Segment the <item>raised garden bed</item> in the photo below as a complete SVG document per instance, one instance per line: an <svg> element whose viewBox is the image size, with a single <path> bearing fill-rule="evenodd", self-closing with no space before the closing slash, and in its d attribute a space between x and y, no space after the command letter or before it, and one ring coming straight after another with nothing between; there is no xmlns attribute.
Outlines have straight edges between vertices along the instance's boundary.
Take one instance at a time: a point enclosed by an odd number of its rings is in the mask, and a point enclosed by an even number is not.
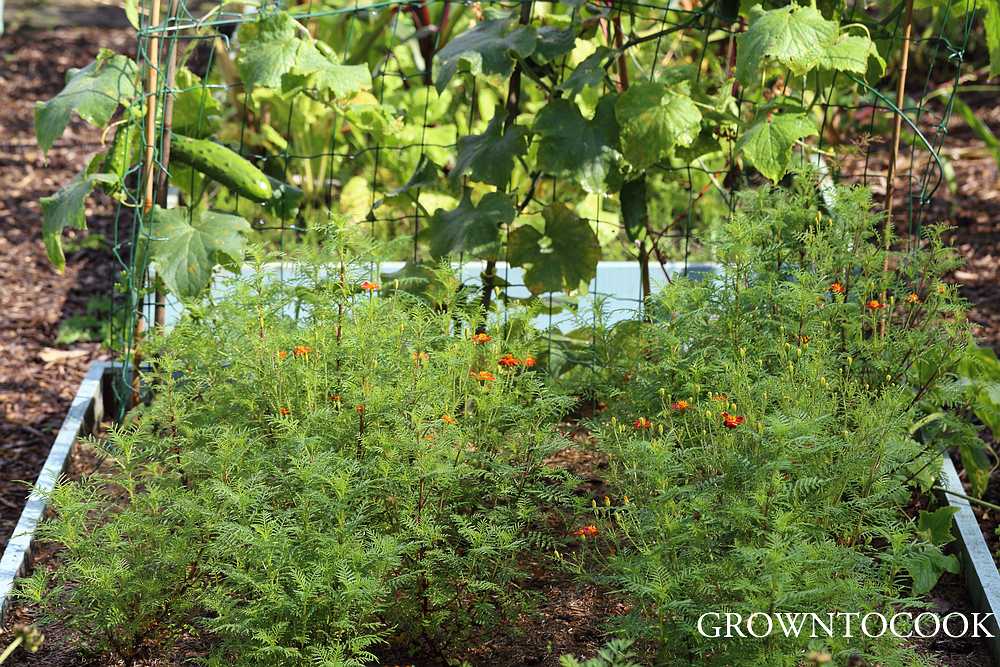
<svg viewBox="0 0 1000 667"><path fill-rule="evenodd" d="M36 484L36 489L29 498L18 524L18 529L0 560L0 618L4 618L11 603L10 594L16 579L33 567L34 532L45 513L46 504L44 493L51 490L57 479L66 472L67 463L78 439L96 433L105 415L115 414L118 408L109 384L121 373L121 365L96 361L90 367L79 388ZM973 607L965 608L961 599L957 599L950 580L945 580L933 597L949 599L952 610L994 613L1000 608L1000 577L952 462L945 456L939 482L949 504L957 509L953 527L963 565L962 579L968 591ZM967 642L976 640L965 639L966 644L957 645L956 662L947 664L980 665L985 657L985 651L968 652ZM546 595L560 595L560 604L578 605L587 598L585 594L552 588ZM568 465L587 475L600 474L593 462L573 460ZM994 638L985 641L992 656L991 664L1000 665L1000 642ZM558 619L558 625L571 618L578 628L584 619L572 614ZM588 604L597 609L609 610L606 603L590 600ZM986 623L994 634L998 634L995 619ZM584 431L575 436L585 438L590 436ZM600 483L595 488L600 491Z"/></svg>
<svg viewBox="0 0 1000 667"><path fill-rule="evenodd" d="M971 599L977 612L992 615L986 623L994 637L987 640L994 665L1000 665L1000 629L997 616L1000 612L1000 576L993 555L984 538L982 529L973 511L955 467L949 456L944 456L939 482L945 490L944 494L950 506L956 508L953 527L957 540L963 566L963 576Z"/></svg>
<svg viewBox="0 0 1000 667"><path fill-rule="evenodd" d="M23 574L31 565L35 531L44 517L47 504L46 494L50 492L63 474L72 450L78 439L91 434L99 427L105 415L114 413L116 408L113 399L113 393L108 390L114 371L121 366L107 362L94 362L90 366L76 394L36 481L33 490L27 500L13 534L7 543L0 561L0 627L4 627L4 621L15 579Z"/></svg>

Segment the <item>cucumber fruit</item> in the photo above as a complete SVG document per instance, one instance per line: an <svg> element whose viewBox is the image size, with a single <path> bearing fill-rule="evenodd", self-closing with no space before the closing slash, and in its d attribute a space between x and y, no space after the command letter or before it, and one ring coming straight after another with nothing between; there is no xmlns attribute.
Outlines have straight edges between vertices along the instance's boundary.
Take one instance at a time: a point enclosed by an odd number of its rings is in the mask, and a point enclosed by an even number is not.
<svg viewBox="0 0 1000 667"><path fill-rule="evenodd" d="M101 169L104 173L109 173L117 177L119 181L123 180L128 170L132 165L132 159L137 152L138 144L138 122L129 122L126 124L118 127L110 148L107 153Z"/></svg>
<svg viewBox="0 0 1000 667"><path fill-rule="evenodd" d="M257 202L266 203L273 198L273 190L267 176L256 167L235 152L210 140L194 139L178 134L172 134L171 143L171 159L191 167L228 188L238 194Z"/></svg>

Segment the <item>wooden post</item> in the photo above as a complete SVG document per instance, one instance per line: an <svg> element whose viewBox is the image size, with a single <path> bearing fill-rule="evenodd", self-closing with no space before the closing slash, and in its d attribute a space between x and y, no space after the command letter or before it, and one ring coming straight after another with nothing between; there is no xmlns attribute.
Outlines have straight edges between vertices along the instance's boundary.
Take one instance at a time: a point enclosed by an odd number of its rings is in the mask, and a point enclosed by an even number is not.
<svg viewBox="0 0 1000 667"><path fill-rule="evenodd" d="M155 128L156 120L159 59L159 36L154 32L149 35L147 52L148 58L148 66L146 92L146 120L145 135L146 147L143 173L145 179L143 213L148 214L153 208L154 178ZM152 0L149 28L154 29L158 27L160 22L160 0Z"/></svg>
<svg viewBox="0 0 1000 667"><path fill-rule="evenodd" d="M894 119L892 139L892 150L887 172L885 215L883 230L883 243L886 254L883 264L883 281L887 278L889 270L889 259L888 252L891 246L891 240L894 230L893 220L896 171L901 137L903 108L905 103L905 87L907 79L908 65L912 34L913 0L907 0L904 21L900 70L895 104L897 109ZM880 319L879 330L880 335L885 335L887 314ZM880 300L884 305L887 300L887 290L883 287Z"/></svg>
<svg viewBox="0 0 1000 667"><path fill-rule="evenodd" d="M162 208L166 208L167 204L168 184L169 179L168 169L170 158L172 119L174 100L173 88L175 84L177 64L177 35L169 43L167 54L167 65L163 107L163 129L159 176L156 193L157 197L157 204ZM166 302L165 295L161 289L156 288L154 294L154 324L162 333L166 323ZM172 0L167 19L172 20L176 18L179 0Z"/></svg>
<svg viewBox="0 0 1000 667"><path fill-rule="evenodd" d="M894 206L895 179L901 136L903 107L905 103L905 87L907 79L909 57L912 33L913 0L907 0L904 22L904 30L899 79L895 104L898 110L895 116L892 138L892 150L887 175L886 197L885 244L888 249Z"/></svg>

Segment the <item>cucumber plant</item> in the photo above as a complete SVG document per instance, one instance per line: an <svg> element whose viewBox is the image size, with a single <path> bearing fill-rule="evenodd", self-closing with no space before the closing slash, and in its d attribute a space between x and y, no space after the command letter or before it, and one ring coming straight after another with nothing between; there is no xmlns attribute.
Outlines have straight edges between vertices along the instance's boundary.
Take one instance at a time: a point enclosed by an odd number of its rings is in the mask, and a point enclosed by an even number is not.
<svg viewBox="0 0 1000 667"><path fill-rule="evenodd" d="M335 213L370 226L377 236L414 235L411 263L397 277L404 286L427 289L427 264L452 256L486 261L483 301L488 307L493 288L504 285L495 268L502 259L523 268L532 294L579 290L594 277L599 259L638 258L649 292L649 262L681 248L677 230L699 224L706 237L729 212L731 190L782 179L803 159L821 159L828 151L817 146L828 108L857 94L859 82L877 83L886 67L878 48L892 28L874 16L846 25L843 2L756 4L708 0L696 9L573 0L561 3L525 1L519 8L422 2L310 13L306 7L266 8L240 19L234 48L228 48L209 22L193 22L183 30L214 46L212 67L200 77L196 47L182 50L173 105L170 177L181 193L185 216L154 208L143 226L152 243L141 259L155 265L157 276L189 274L190 279L165 286L186 296L207 286L213 265L238 261L250 221L294 221L303 229ZM65 90L38 109L38 140L45 149L60 134L71 112L98 126L118 128L109 153L45 202L44 237L57 268L63 264L59 235L68 226L83 227L83 199L97 187L132 207L138 206L126 186L137 165L143 139L127 135L149 98L139 93L140 66L125 56L103 52L96 62L71 76ZM165 243L151 231L182 234L183 242Z"/></svg>
<svg viewBox="0 0 1000 667"><path fill-rule="evenodd" d="M96 188L103 191L134 212L141 233L133 250L137 273L143 276L148 265L154 267L157 284L180 297L192 297L206 288L217 265L235 268L242 260L251 226L249 220L267 217L294 218L303 196L302 191L256 166L261 156L246 156L226 145L220 115L227 113L212 84L185 66L194 49L183 52L172 90L144 96L140 79L142 67L129 57L104 50L85 68L68 72L66 87L51 100L37 103L35 118L37 142L46 153L63 133L73 114L103 130L106 149L93 156L80 174L41 202L43 214L42 234L51 263L60 271L66 266L61 236L67 227L86 230L84 203ZM266 35L257 40L250 29L240 32L244 38L238 60L245 86L274 87L292 95L304 91L323 104L336 105L340 99L371 87L371 78L367 66L341 66L330 48L313 40L306 29L285 12L256 24ZM140 130L148 105L164 99L164 93L171 95L171 118L163 119L165 104L156 109L157 126L171 127L169 178L182 191L183 205L171 210L155 205L146 213L137 183L145 141ZM267 40L280 39L280 48Z"/></svg>
<svg viewBox="0 0 1000 667"><path fill-rule="evenodd" d="M285 157L275 162L305 190L307 216L323 217L329 207L385 236L408 234L417 238L399 282L429 291L427 266L450 256L486 261L484 302L489 304L489 287L504 284L494 270L500 260L525 269L527 287L535 294L577 290L594 276L599 259L636 258L645 265L679 247L678 227L700 224L706 235L728 215L730 190L782 179L804 159L820 159L830 152L816 147L828 107L854 98L863 79L873 86L885 73L885 61L878 48L892 28L874 16L847 24L843 3L745 3L711 0L694 9L683 6L655 8L619 2L524 2L517 8L423 2L301 18L318 41L338 50L345 63L369 65L377 84L335 109L312 96L284 97L275 89L256 92L245 101L245 115L221 131L244 139L254 152ZM280 15L263 16L240 28L240 39L256 38L253 53L277 51L283 40ZM245 83L266 81L238 53L234 70Z"/></svg>

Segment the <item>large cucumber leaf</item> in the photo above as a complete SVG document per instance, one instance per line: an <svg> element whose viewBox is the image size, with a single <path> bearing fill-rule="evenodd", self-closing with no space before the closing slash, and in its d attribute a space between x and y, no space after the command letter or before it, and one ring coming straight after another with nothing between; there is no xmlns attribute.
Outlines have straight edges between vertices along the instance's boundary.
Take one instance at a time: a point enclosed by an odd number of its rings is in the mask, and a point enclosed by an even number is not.
<svg viewBox="0 0 1000 667"><path fill-rule="evenodd" d="M826 70L850 72L864 76L868 71L869 60L874 59L880 65L880 73L884 74L886 66L885 60L880 55L874 43L866 36L842 34L826 48L820 56L818 66Z"/></svg>
<svg viewBox="0 0 1000 667"><path fill-rule="evenodd" d="M617 190L621 182L619 165L620 157L618 150L619 129L615 116L616 96L608 95L602 98L598 105L593 118L589 120L584 117L575 103L565 99L553 99L536 116L533 131L538 135L537 166L541 171L557 176L566 176L574 178L589 192L607 192Z"/></svg>
<svg viewBox="0 0 1000 667"><path fill-rule="evenodd" d="M437 210L432 218L429 231L432 257L438 258L463 251L477 257L495 257L500 248L500 227L513 221L516 215L514 206L509 196L498 192L486 193L475 206L471 200L471 190L466 187L458 207L451 211Z"/></svg>
<svg viewBox="0 0 1000 667"><path fill-rule="evenodd" d="M335 99L344 99L361 91L372 89L371 73L366 65L341 65L334 51L324 42L311 42L303 40L299 48L298 61L289 73L282 78L282 87L286 92L300 88L328 93Z"/></svg>
<svg viewBox="0 0 1000 667"><path fill-rule="evenodd" d="M785 113L777 114L769 111L760 115L739 140L737 147L758 171L771 180L776 183L786 174L792 154L792 148L796 142L805 137L818 134L815 124L804 113Z"/></svg>
<svg viewBox="0 0 1000 667"><path fill-rule="evenodd" d="M802 76L816 68L853 72L862 75L866 73L869 58L874 57L884 69L885 64L868 35L846 35L836 21L825 19L820 11L813 6L801 6L793 4L766 11L758 4L750 10L750 22L748 30L737 37L737 56L736 79L745 86L751 85L761 70L771 60L789 69L794 76Z"/></svg>
<svg viewBox="0 0 1000 667"><path fill-rule="evenodd" d="M503 191L507 188L517 157L524 154L527 149L527 129L516 124L504 131L504 126L507 116L503 107L498 106L484 133L479 135L470 135L458 139L458 155L450 177L457 178L469 173L473 180L494 185Z"/></svg>
<svg viewBox="0 0 1000 667"><path fill-rule="evenodd" d="M621 128L622 151L625 157L637 171L643 171L665 157L674 146L690 146L699 135L702 116L697 106L679 86L671 86L658 82L645 82L634 85L620 95L615 108L616 117Z"/></svg>
<svg viewBox="0 0 1000 667"><path fill-rule="evenodd" d="M82 230L86 230L86 224L84 204L86 199L98 184L112 185L119 183L117 175L102 173L88 174L85 170L51 196L44 197L40 200L43 215L42 234L49 260L60 274L65 268L65 258L62 246L62 234L65 228L70 227Z"/></svg>
<svg viewBox="0 0 1000 667"><path fill-rule="evenodd" d="M571 291L586 285L594 278L601 255L600 243L589 222L580 218L565 204L558 203L547 206L542 213L545 221L544 234L531 226L525 225L514 230L509 237L509 250L510 260L513 265L525 267L525 284L533 294L565 290Z"/></svg>
<svg viewBox="0 0 1000 667"><path fill-rule="evenodd" d="M153 209L146 232L147 254L150 264L171 293L184 297L196 296L209 286L214 268L219 265L235 270L243 260L246 243L245 234L251 230L250 224L240 216L183 207L164 209L157 206Z"/></svg>
<svg viewBox="0 0 1000 667"><path fill-rule="evenodd" d="M36 102L35 115L35 126L37 142L46 153L63 133L73 112L94 126L103 127L108 123L119 105L127 105L133 100L137 92L136 85L137 66L130 58L102 49L94 61L82 69L68 72L66 85L55 97L45 102Z"/></svg>
<svg viewBox="0 0 1000 667"><path fill-rule="evenodd" d="M242 24L239 30L240 50L236 62L246 88L261 86L287 92L304 88L330 93L335 98L343 98L372 87L371 75L366 65L340 65L331 48L311 40L304 31L299 29L293 18L284 11L261 16L260 20Z"/></svg>
<svg viewBox="0 0 1000 667"><path fill-rule="evenodd" d="M458 71L467 71L476 76L480 75L506 77L511 74L516 59L528 58L535 51L538 40L537 30L531 26L521 26L513 17L503 17L484 21L452 39L434 58L436 73L434 79L436 88L441 93Z"/></svg>

